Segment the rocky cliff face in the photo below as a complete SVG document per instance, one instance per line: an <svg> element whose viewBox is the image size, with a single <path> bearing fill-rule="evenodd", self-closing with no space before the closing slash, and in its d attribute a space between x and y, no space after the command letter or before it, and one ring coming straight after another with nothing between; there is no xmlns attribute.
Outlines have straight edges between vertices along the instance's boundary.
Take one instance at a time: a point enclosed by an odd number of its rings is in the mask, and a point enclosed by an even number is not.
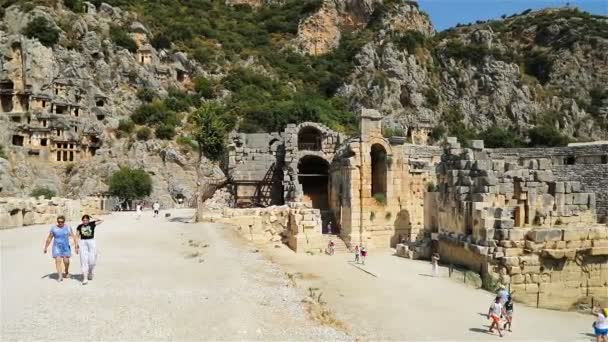
<svg viewBox="0 0 608 342"><path fill-rule="evenodd" d="M582 139L606 139L606 118L607 100L605 84L608 78L608 26L605 18L592 16L570 9L535 12L497 21L456 28L428 38L432 31L427 31L427 39L406 30L404 34L391 37L379 34L363 48L356 58L356 69L340 93L351 99L353 105L377 109L386 115L387 125L400 125L407 129L423 125L433 127L448 125L455 120L464 122L468 127L482 130L492 126L515 129L520 132L542 123L550 125L572 137ZM406 22L421 20L421 15L412 9ZM384 27L395 21L384 19Z"/></svg>
<svg viewBox="0 0 608 342"><path fill-rule="evenodd" d="M53 8L37 7L26 13L18 6L6 8L0 31L0 55L1 59L0 80L0 144L5 146L6 159L0 159L0 195L27 196L33 188L42 186L54 189L60 195L83 197L106 191L106 182L111 172L122 166L143 167L152 175L154 182L154 196L170 206L178 197L190 198L195 188L195 156L190 152L183 153L170 141L133 142L127 139L117 139L115 132L120 120L128 117L142 103L136 96L138 89L146 87L163 94L169 87L184 88L189 86L189 77L197 68L182 54L172 54L154 49L149 43L146 28L135 21L131 14L105 4L98 9L88 4L86 13L77 15L59 6ZM59 31L59 42L51 48L43 45L38 39L26 37L23 33L27 23L42 17ZM109 29L116 26L124 27L137 44L135 52L116 45L110 38Z"/></svg>

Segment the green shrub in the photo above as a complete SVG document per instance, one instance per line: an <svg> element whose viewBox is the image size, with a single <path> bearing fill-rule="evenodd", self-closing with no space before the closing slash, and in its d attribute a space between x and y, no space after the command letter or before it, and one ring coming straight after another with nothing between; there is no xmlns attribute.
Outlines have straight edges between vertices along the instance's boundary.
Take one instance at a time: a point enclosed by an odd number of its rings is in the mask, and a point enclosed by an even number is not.
<svg viewBox="0 0 608 342"><path fill-rule="evenodd" d="M434 88L430 87L424 92L424 93L426 100L428 104L431 108L435 108L439 105L440 101L439 96L437 92Z"/></svg>
<svg viewBox="0 0 608 342"><path fill-rule="evenodd" d="M228 132L229 125L225 122L226 117L225 115L226 108L216 103L212 102L204 105L190 115L189 120L193 127L193 138L197 143L201 152L208 158L212 160L219 160L223 154L225 142Z"/></svg>
<svg viewBox="0 0 608 342"><path fill-rule="evenodd" d="M401 127L397 127L393 126L391 127L383 127L382 132L382 133L385 138L389 138L393 136L401 137L405 137L405 133L403 128Z"/></svg>
<svg viewBox="0 0 608 342"><path fill-rule="evenodd" d="M528 136L530 141L529 144L532 147L546 147L565 146L569 143L569 138L561 133L554 127L549 125L544 124L539 126L534 127L528 131Z"/></svg>
<svg viewBox="0 0 608 342"><path fill-rule="evenodd" d="M425 36L421 33L417 31L409 30L398 36L393 38L393 40L399 48L407 50L409 54L413 54L416 50L418 48L424 47L426 40Z"/></svg>
<svg viewBox="0 0 608 342"><path fill-rule="evenodd" d="M27 24L22 33L29 38L35 38L39 40L42 44L48 47L52 47L58 42L59 36L59 30L50 22L46 18L42 17L36 17Z"/></svg>
<svg viewBox="0 0 608 342"><path fill-rule="evenodd" d="M386 194L384 193L375 193L377 194L373 194L373 196L377 203L383 206L386 205Z"/></svg>
<svg viewBox="0 0 608 342"><path fill-rule="evenodd" d="M187 149L197 150L198 146L196 142L189 137L180 135L176 139L176 143Z"/></svg>
<svg viewBox="0 0 608 342"><path fill-rule="evenodd" d="M158 101L153 102L144 104L137 108L133 114L132 113L131 118L136 124L143 125L157 125L163 123L167 123L177 125L177 119L175 113L170 110L166 108L164 102Z"/></svg>
<svg viewBox="0 0 608 342"><path fill-rule="evenodd" d="M133 132L135 127L135 126L134 122L130 119L123 119L119 121L118 130L125 133L129 134Z"/></svg>
<svg viewBox="0 0 608 342"><path fill-rule="evenodd" d="M509 148L524 147L525 145L524 141L511 129L503 129L496 126L493 126L480 133L479 138L484 140L484 146L488 148Z"/></svg>
<svg viewBox="0 0 608 342"><path fill-rule="evenodd" d="M214 86L213 82L208 79L204 77L198 77L194 80L194 84L195 90L198 95L204 98L209 99L213 98L215 95Z"/></svg>
<svg viewBox="0 0 608 342"><path fill-rule="evenodd" d="M147 127L143 127L139 129L136 134L137 139L141 141L145 141L149 139L151 135L151 130Z"/></svg>
<svg viewBox="0 0 608 342"><path fill-rule="evenodd" d="M482 288L488 291L495 293L499 289L500 283L497 279L493 277L489 274L485 272L482 276Z"/></svg>
<svg viewBox="0 0 608 342"><path fill-rule="evenodd" d="M156 138L161 139L168 140L172 139L175 135L176 134L174 126L166 124L162 124L155 129L155 134Z"/></svg>
<svg viewBox="0 0 608 342"><path fill-rule="evenodd" d="M162 49L167 50L171 49L171 42L168 37L163 34L156 34L151 40L151 44L155 49L160 50Z"/></svg>
<svg viewBox="0 0 608 342"><path fill-rule="evenodd" d="M123 200L131 200L140 199L144 197L149 196L152 190L152 180L149 174L143 170L137 169L132 169L127 167L123 167L111 175L109 182L109 192L111 195Z"/></svg>
<svg viewBox="0 0 608 342"><path fill-rule="evenodd" d="M77 13L83 13L85 10L85 6L83 1L81 0L63 0L64 5L69 9L74 12Z"/></svg>
<svg viewBox="0 0 608 342"><path fill-rule="evenodd" d="M110 26L110 37L113 42L118 46L123 48L133 53L134 53L138 50L137 44L125 29L121 27L117 26Z"/></svg>
<svg viewBox="0 0 608 342"><path fill-rule="evenodd" d="M529 75L534 76L542 84L546 84L550 79L550 75L552 71L553 66L553 62L548 55L538 51L534 51L526 56L525 61L525 72Z"/></svg>
<svg viewBox="0 0 608 342"><path fill-rule="evenodd" d="M41 196L42 196L46 199L50 199L56 196L56 192L51 189L47 187L40 186L35 188L31 191L30 196L33 197L37 198Z"/></svg>
<svg viewBox="0 0 608 342"><path fill-rule="evenodd" d="M147 102L148 103L153 101L158 98L158 94L153 89L145 87L138 90L136 97L143 102Z"/></svg>

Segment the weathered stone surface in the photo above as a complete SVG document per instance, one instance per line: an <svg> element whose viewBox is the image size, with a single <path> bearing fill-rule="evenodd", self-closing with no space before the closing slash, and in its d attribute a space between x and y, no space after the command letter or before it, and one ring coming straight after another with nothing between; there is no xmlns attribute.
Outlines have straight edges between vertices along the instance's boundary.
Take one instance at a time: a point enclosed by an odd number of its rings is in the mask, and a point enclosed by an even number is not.
<svg viewBox="0 0 608 342"><path fill-rule="evenodd" d="M532 241L536 242L555 241L562 240L562 230L558 229L533 229L527 233L527 238Z"/></svg>

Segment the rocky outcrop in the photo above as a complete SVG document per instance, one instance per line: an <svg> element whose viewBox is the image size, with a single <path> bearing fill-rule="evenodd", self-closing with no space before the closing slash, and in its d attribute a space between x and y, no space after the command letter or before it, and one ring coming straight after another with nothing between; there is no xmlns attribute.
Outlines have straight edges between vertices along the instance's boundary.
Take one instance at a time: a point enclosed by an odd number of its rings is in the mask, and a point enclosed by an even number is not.
<svg viewBox="0 0 608 342"><path fill-rule="evenodd" d="M141 103L135 94L143 87L153 89L162 96L169 87L184 88L190 87L190 77L198 68L184 53L170 53L156 50L149 44L148 29L134 18L132 14L103 3L99 8L89 6L86 14L77 15L59 6L53 8L37 7L26 14L16 5L6 9L0 34L0 54L2 58L0 73L0 144L6 147L7 159L0 159L0 196L27 196L33 188L43 186L54 190L61 195L81 198L106 191L108 177L121 166L144 168L151 174L154 182L154 198L161 201L164 206L171 206L180 198L187 201L192 198L196 184L196 168L188 151L183 154L175 143L167 141L132 142L127 139L118 139L114 132L120 120L128 118ZM36 39L22 36L23 29L30 21L43 17L60 31L59 41L52 48L43 45ZM138 51L131 51L116 45L112 40L109 27L122 27L136 43Z"/></svg>
<svg viewBox="0 0 608 342"><path fill-rule="evenodd" d="M541 122L548 122L571 137L591 140L605 138L606 95L599 91L608 80L608 41L593 25L605 27L605 20L569 9L540 11L518 16L502 21L483 23L447 30L430 39L432 32L419 23L412 29L404 24L424 20L424 15L415 15L410 11L401 11L404 21L395 21L388 14L383 21L383 28L401 29L402 33L387 35L380 32L361 50L355 60L355 71L339 92L351 100L353 106L379 109L386 117L387 122L397 123L407 129L419 123L431 123L434 127L445 123L446 117L451 115L465 122L468 127L480 130L496 125L505 128L511 127L521 133ZM412 31L420 32L428 38L419 38Z"/></svg>
<svg viewBox="0 0 608 342"><path fill-rule="evenodd" d="M388 32L417 31L430 36L434 31L428 18L419 11L417 4L410 2L405 2L384 4L382 0L326 0L320 8L302 21L299 25L295 44L302 53L313 55L322 55L330 52L338 46L343 31L356 31L378 23L373 22L380 20L380 25Z"/></svg>

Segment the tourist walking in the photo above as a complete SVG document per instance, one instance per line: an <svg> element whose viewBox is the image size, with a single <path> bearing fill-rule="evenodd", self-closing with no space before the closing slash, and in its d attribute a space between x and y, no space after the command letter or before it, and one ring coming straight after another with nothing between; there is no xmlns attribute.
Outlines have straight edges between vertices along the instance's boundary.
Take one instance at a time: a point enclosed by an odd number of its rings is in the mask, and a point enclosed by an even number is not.
<svg viewBox="0 0 608 342"><path fill-rule="evenodd" d="M364 266L365 263L365 260L367 255L367 251L366 247L362 246L360 251L361 257L361 262Z"/></svg>
<svg viewBox="0 0 608 342"><path fill-rule="evenodd" d="M502 313L502 306L500 300L501 300L499 296L497 296L494 301L491 305L488 312L487 318L491 320L491 324L489 328L489 333L493 333L494 328L496 328L500 337L502 337L502 334L500 326L500 320Z"/></svg>
<svg viewBox="0 0 608 342"><path fill-rule="evenodd" d="M57 281L60 282L69 277L69 268L71 253L69 238L71 237L74 242L76 253L77 255L79 249L76 238L71 228L65 224L65 216L57 216L57 224L51 227L45 243L44 252L46 255L50 243L53 242L52 251L52 256L55 260L55 264L57 272Z"/></svg>
<svg viewBox="0 0 608 342"><path fill-rule="evenodd" d="M358 245L356 245L354 250L355 254L355 262L358 263L359 263L360 259L360 249Z"/></svg>
<svg viewBox="0 0 608 342"><path fill-rule="evenodd" d="M333 255L335 250L334 246L336 245L334 244L333 240L330 240L328 244L328 253L329 255Z"/></svg>
<svg viewBox="0 0 608 342"><path fill-rule="evenodd" d="M141 203L137 203L136 208L136 219L138 220L140 219L142 214L143 208Z"/></svg>
<svg viewBox="0 0 608 342"><path fill-rule="evenodd" d="M600 309L602 308L595 306L592 313L597 315L596 321L593 323L594 333L596 337L596 342L608 342L608 308Z"/></svg>
<svg viewBox="0 0 608 342"><path fill-rule="evenodd" d="M154 217L158 217L160 208L160 205L158 201L155 201L153 205Z"/></svg>
<svg viewBox="0 0 608 342"><path fill-rule="evenodd" d="M503 305L507 302L508 298L510 295L508 291L504 285L500 285L499 290L497 293L497 296L500 297L501 303L501 305Z"/></svg>
<svg viewBox="0 0 608 342"><path fill-rule="evenodd" d="M503 327L503 330L506 330L508 325L508 331L511 332L513 316L513 303L511 295L507 296L507 300L504 305L503 312L504 310L504 316L506 320L506 322Z"/></svg>
<svg viewBox="0 0 608 342"><path fill-rule="evenodd" d="M97 258L96 242L94 238L95 232L95 228L104 221L100 219L92 220L90 216L85 214L82 218L82 223L77 226L77 233L79 240L78 242L80 247L80 259L82 274L82 285L87 285L88 281L93 279L93 273Z"/></svg>
<svg viewBox="0 0 608 342"><path fill-rule="evenodd" d="M440 259L440 257L438 253L433 253L431 260L432 264L432 276L434 277L438 277L439 273L438 263Z"/></svg>

